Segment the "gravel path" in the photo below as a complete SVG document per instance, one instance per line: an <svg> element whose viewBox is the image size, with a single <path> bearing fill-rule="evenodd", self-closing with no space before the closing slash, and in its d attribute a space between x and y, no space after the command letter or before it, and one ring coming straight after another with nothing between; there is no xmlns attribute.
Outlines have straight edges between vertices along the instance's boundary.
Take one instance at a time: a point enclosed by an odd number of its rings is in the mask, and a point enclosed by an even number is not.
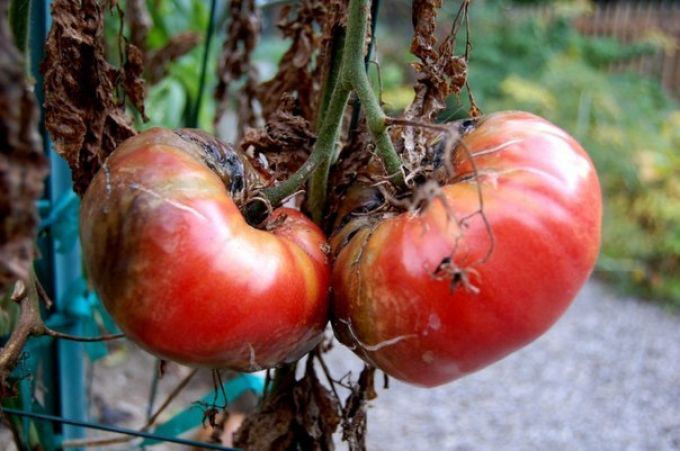
<svg viewBox="0 0 680 451"><path fill-rule="evenodd" d="M464 379L439 388L426 390L392 381L390 390L380 392L369 413L369 450L649 450L680 450L680 315L671 315L654 305L632 300L618 299L598 283L590 282L567 313L552 330L528 347L498 363ZM352 361L346 350L337 350L331 357L331 364L341 373Z"/></svg>

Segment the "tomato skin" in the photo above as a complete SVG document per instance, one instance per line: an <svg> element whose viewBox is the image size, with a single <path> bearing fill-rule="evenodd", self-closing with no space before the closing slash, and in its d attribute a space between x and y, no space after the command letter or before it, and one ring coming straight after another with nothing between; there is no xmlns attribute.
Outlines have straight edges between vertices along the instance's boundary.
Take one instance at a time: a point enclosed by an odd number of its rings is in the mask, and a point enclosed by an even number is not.
<svg viewBox="0 0 680 451"><path fill-rule="evenodd" d="M600 248L601 196L598 179L589 157L579 144L562 130L539 117L524 112L502 112L483 118L474 130L464 136L453 155L454 177L422 211L402 214L374 223L362 217L351 221L330 239L337 256L331 277L332 295L332 323L337 337L364 359L394 377L416 385L431 387L444 384L489 365L539 337L563 314L591 273ZM484 214L480 215L480 192Z"/></svg>
<svg viewBox="0 0 680 451"><path fill-rule="evenodd" d="M324 234L297 210L278 208L268 219L264 230L255 229L246 223L222 179L202 161L200 147L170 130L151 129L126 141L108 159L83 198L81 214L81 235L84 256L90 280L116 322L130 339L159 357L190 365L227 368L243 371L254 371L297 359L318 343L328 318L327 295L330 271Z"/></svg>

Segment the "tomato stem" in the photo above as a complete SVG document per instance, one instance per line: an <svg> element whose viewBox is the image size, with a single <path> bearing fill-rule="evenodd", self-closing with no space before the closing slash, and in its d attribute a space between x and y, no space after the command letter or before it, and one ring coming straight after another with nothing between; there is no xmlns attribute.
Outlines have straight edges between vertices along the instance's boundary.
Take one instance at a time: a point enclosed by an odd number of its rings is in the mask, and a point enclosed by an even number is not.
<svg viewBox="0 0 680 451"><path fill-rule="evenodd" d="M278 205L287 197L294 193L302 183L306 181L309 176L323 165L326 160L330 161L336 143L338 139L342 119L349 96L349 89L341 83L337 83L330 98L328 111L323 119L314 148L307 160L298 170L287 179L281 183L263 190L262 194L273 205ZM251 223L261 222L253 219L261 216L266 206L261 202L253 202L247 205L245 214ZM328 170L325 164L323 170Z"/></svg>
<svg viewBox="0 0 680 451"><path fill-rule="evenodd" d="M323 215L327 194L327 184L334 153L350 92L355 91L365 110L368 127L375 141L376 147L391 181L400 187L405 185L401 159L395 150L387 130L386 117L371 86L366 72L364 58L365 43L371 0L350 0L348 8L348 20L339 69L331 67L326 89L331 92L330 98L326 100L327 93L322 96L321 109L318 114L321 121L318 131L318 136L312 152L305 163L290 177L277 185L264 189L262 194L272 205L276 205L292 194L314 173L308 196L308 208L315 222L320 223ZM245 214L252 223L262 216L265 206L261 201L248 204Z"/></svg>
<svg viewBox="0 0 680 451"><path fill-rule="evenodd" d="M345 82L352 86L358 97L364 109L368 127L375 141L378 153L382 159L389 177L397 185L403 186L404 180L402 169L402 163L387 132L386 117L368 79L364 58L365 40L368 28L368 15L370 8L370 0L351 0L349 6L347 37L345 48L343 69L342 73Z"/></svg>

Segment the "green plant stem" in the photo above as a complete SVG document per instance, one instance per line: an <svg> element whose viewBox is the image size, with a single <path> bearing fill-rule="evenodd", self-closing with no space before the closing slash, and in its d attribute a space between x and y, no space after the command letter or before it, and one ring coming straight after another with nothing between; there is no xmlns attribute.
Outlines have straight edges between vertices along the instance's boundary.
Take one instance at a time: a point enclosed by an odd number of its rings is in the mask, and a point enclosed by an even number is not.
<svg viewBox="0 0 680 451"><path fill-rule="evenodd" d="M326 116L325 114L331 104L332 97L341 78L343 57L345 40L345 29L343 26L340 30L336 30L333 36L330 52L328 73L325 79L316 121L317 123L315 128L319 130ZM320 225L323 218L328 180L331 166L334 162L336 156L334 147L326 159L322 161L318 168L313 174L309 182L309 195L307 201L307 207L311 215L313 221ZM339 127L338 132L335 137L336 143L339 136ZM342 121L342 115L339 120Z"/></svg>
<svg viewBox="0 0 680 451"><path fill-rule="evenodd" d="M354 90L364 107L369 129L375 140L378 153L383 161L390 180L399 186L404 186L402 163L394 148L387 131L386 117L371 87L365 70L364 55L370 0L350 0L346 34L338 76L327 104L327 111L321 111L321 122L316 143L307 161L290 177L280 184L264 189L262 194L271 205L276 205L292 194L315 172L314 179L308 194L308 207L314 221L319 223L323 215L327 191L327 182L332 159L350 92ZM253 223L257 223L263 214L264 206L263 202L252 202L246 208L246 217Z"/></svg>
<svg viewBox="0 0 680 451"><path fill-rule="evenodd" d="M349 7L347 39L345 47L343 74L347 83L353 87L365 111L368 127L375 140L378 153L382 159L390 180L400 186L404 185L402 163L387 132L386 117L370 84L366 71L364 59L364 46L368 22L368 14L370 6L370 0L351 0Z"/></svg>
<svg viewBox="0 0 680 451"><path fill-rule="evenodd" d="M329 66L327 74L324 81L323 91L321 95L319 108L316 114L315 123L315 130L319 129L325 116L324 113L329 107L331 99L333 93L341 72L343 52L345 40L345 31L344 27L338 27L339 29L335 31L332 40L330 52L330 56L328 62Z"/></svg>
<svg viewBox="0 0 680 451"><path fill-rule="evenodd" d="M274 206L295 192L302 183L327 160L331 158L336 143L338 139L340 127L345 108L349 97L349 88L338 82L332 93L328 109L320 127L317 140L313 150L306 162L292 175L282 183L265 189L262 194ZM262 208L262 204L258 202L249 205L253 206L245 213L248 218L258 214L257 208Z"/></svg>

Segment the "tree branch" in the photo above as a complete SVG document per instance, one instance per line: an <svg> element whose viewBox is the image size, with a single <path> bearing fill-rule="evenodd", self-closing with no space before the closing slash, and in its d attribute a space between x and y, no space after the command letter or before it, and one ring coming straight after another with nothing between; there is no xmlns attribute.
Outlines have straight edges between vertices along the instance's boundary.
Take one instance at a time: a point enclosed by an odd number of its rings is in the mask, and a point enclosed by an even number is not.
<svg viewBox="0 0 680 451"><path fill-rule="evenodd" d="M0 350L0 393L4 390L6 380L19 361L23 349L30 337L48 336L57 339L62 339L80 342L91 342L108 341L124 337L124 334L116 334L91 337L83 337L66 334L52 329L46 326L41 316L39 302L40 297L39 290L39 284L34 274L32 274L27 285L18 281L12 299L19 304L20 311L18 321L5 345Z"/></svg>

